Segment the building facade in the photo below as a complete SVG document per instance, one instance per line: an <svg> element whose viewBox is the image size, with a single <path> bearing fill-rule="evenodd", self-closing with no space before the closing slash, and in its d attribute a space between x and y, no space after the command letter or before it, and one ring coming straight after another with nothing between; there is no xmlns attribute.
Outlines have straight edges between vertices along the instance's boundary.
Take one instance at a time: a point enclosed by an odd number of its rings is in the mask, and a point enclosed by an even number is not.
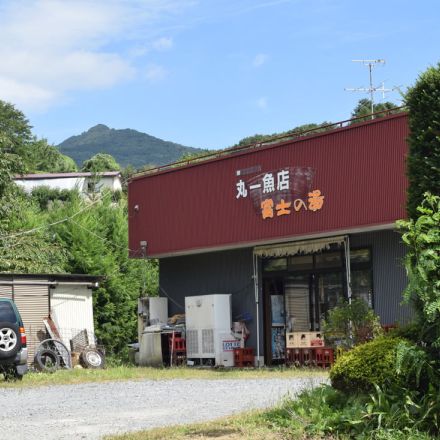
<svg viewBox="0 0 440 440"><path fill-rule="evenodd" d="M136 177L129 184L129 239L133 257L160 258L160 293L169 297L170 313L182 313L186 296L220 293L231 293L233 319L244 314L253 317L249 325L251 333L247 345L254 348L263 363L283 363L284 353L276 342L282 341L287 331L319 331L328 311L343 299L362 298L375 310L384 325L408 321L412 311L401 304L406 278L402 262L405 249L395 228L395 221L405 217L406 187L405 162L408 127L406 114L401 113L369 121L251 147L230 150L213 157L179 166L164 167Z"/></svg>
<svg viewBox="0 0 440 440"><path fill-rule="evenodd" d="M122 191L121 174L119 171L110 171L97 173L85 172L59 173L50 173L28 174L14 177L14 182L21 187L27 192L32 192L35 188L42 187L47 187L51 189L66 190L77 190L84 195L88 195L93 193L100 192L105 189L112 191Z"/></svg>

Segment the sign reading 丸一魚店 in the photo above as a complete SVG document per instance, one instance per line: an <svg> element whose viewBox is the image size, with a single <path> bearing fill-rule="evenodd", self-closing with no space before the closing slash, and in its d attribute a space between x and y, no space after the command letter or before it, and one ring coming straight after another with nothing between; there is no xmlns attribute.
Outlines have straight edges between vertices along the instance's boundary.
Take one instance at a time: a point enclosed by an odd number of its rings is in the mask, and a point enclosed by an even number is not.
<svg viewBox="0 0 440 440"><path fill-rule="evenodd" d="M314 171L310 168L298 167L288 168L264 173L254 177L250 180L246 181L241 178L236 182L236 199L244 199L249 197L252 199L257 210L262 219L268 219L285 215L289 215L293 212L300 212L301 210L317 212L323 208L324 198L320 189L312 189Z"/></svg>

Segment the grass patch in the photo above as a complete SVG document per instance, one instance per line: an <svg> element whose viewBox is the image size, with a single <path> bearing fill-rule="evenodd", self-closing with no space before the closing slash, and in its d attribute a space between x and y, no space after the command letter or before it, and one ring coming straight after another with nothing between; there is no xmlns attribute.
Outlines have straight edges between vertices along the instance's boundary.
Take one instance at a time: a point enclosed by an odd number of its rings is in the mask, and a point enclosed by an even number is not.
<svg viewBox="0 0 440 440"><path fill-rule="evenodd" d="M294 399L288 398L275 407L271 409L246 413L205 423L154 429L105 437L106 440L163 440L167 439L188 440L214 439L223 440L259 439L278 440L315 440L319 439L334 440L433 440L439 438L419 431L413 426L407 426L402 428L387 426L370 426L362 425L366 400L366 396L348 396L328 386L322 386L311 390L306 390Z"/></svg>
<svg viewBox="0 0 440 440"><path fill-rule="evenodd" d="M294 431L276 427L268 423L265 417L266 412L258 411L237 415L235 416L219 419L212 422L162 428L158 428L150 430L104 437L105 440L166 440L170 439L177 440L187 440L194 439L201 440L205 439L228 440L267 440L298 439L302 438L299 433L295 434Z"/></svg>
<svg viewBox="0 0 440 440"><path fill-rule="evenodd" d="M81 369L63 370L59 370L51 374L47 373L40 373L32 372L24 376L23 380L19 382L8 382L0 380L0 388L11 387L17 388L52 385L73 384L96 382L133 380L162 380L185 379L203 379L207 380L224 379L267 379L271 378L322 377L327 375L322 370L314 369L277 368L243 369L203 369L187 367L157 368L126 366L109 367L104 370Z"/></svg>

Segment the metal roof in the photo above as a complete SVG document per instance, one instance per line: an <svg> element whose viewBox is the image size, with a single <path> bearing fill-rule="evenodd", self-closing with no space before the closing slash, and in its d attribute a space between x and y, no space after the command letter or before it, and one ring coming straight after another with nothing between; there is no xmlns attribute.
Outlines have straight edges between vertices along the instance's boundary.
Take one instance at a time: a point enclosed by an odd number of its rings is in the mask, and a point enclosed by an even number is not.
<svg viewBox="0 0 440 440"><path fill-rule="evenodd" d="M119 171L108 171L106 172L100 172L96 173L86 172L57 173L42 173L32 174L16 175L14 179L17 180L30 180L51 179L68 178L91 177L96 175L100 177L114 177L122 175Z"/></svg>
<svg viewBox="0 0 440 440"><path fill-rule="evenodd" d="M141 241L147 242L146 254L152 258L275 242L293 241L305 237L333 235L341 231L349 231L387 228L398 219L405 217L406 189L405 161L407 152L408 121L405 112L313 135L248 149L178 167L163 169L130 181L128 189L129 244L133 256L142 257ZM276 216L275 207L281 200L280 194L267 194L261 189L252 189L269 173L276 177L281 170L288 170L291 184L289 196L291 201L302 200L307 204L309 191L320 190L325 199L322 209L314 210L299 203L296 210L292 202L289 215ZM273 218L262 218L261 202L273 199ZM237 185L242 180L248 190L248 197L238 197Z"/></svg>

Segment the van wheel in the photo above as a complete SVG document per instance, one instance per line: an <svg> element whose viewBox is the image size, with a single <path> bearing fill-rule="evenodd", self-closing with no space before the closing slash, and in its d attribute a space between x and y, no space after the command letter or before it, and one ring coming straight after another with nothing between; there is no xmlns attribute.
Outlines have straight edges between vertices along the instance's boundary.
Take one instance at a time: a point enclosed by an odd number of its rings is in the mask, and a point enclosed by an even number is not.
<svg viewBox="0 0 440 440"><path fill-rule="evenodd" d="M19 328L16 324L8 322L0 322L0 359L13 358L17 354L21 347L21 341L19 335Z"/></svg>

